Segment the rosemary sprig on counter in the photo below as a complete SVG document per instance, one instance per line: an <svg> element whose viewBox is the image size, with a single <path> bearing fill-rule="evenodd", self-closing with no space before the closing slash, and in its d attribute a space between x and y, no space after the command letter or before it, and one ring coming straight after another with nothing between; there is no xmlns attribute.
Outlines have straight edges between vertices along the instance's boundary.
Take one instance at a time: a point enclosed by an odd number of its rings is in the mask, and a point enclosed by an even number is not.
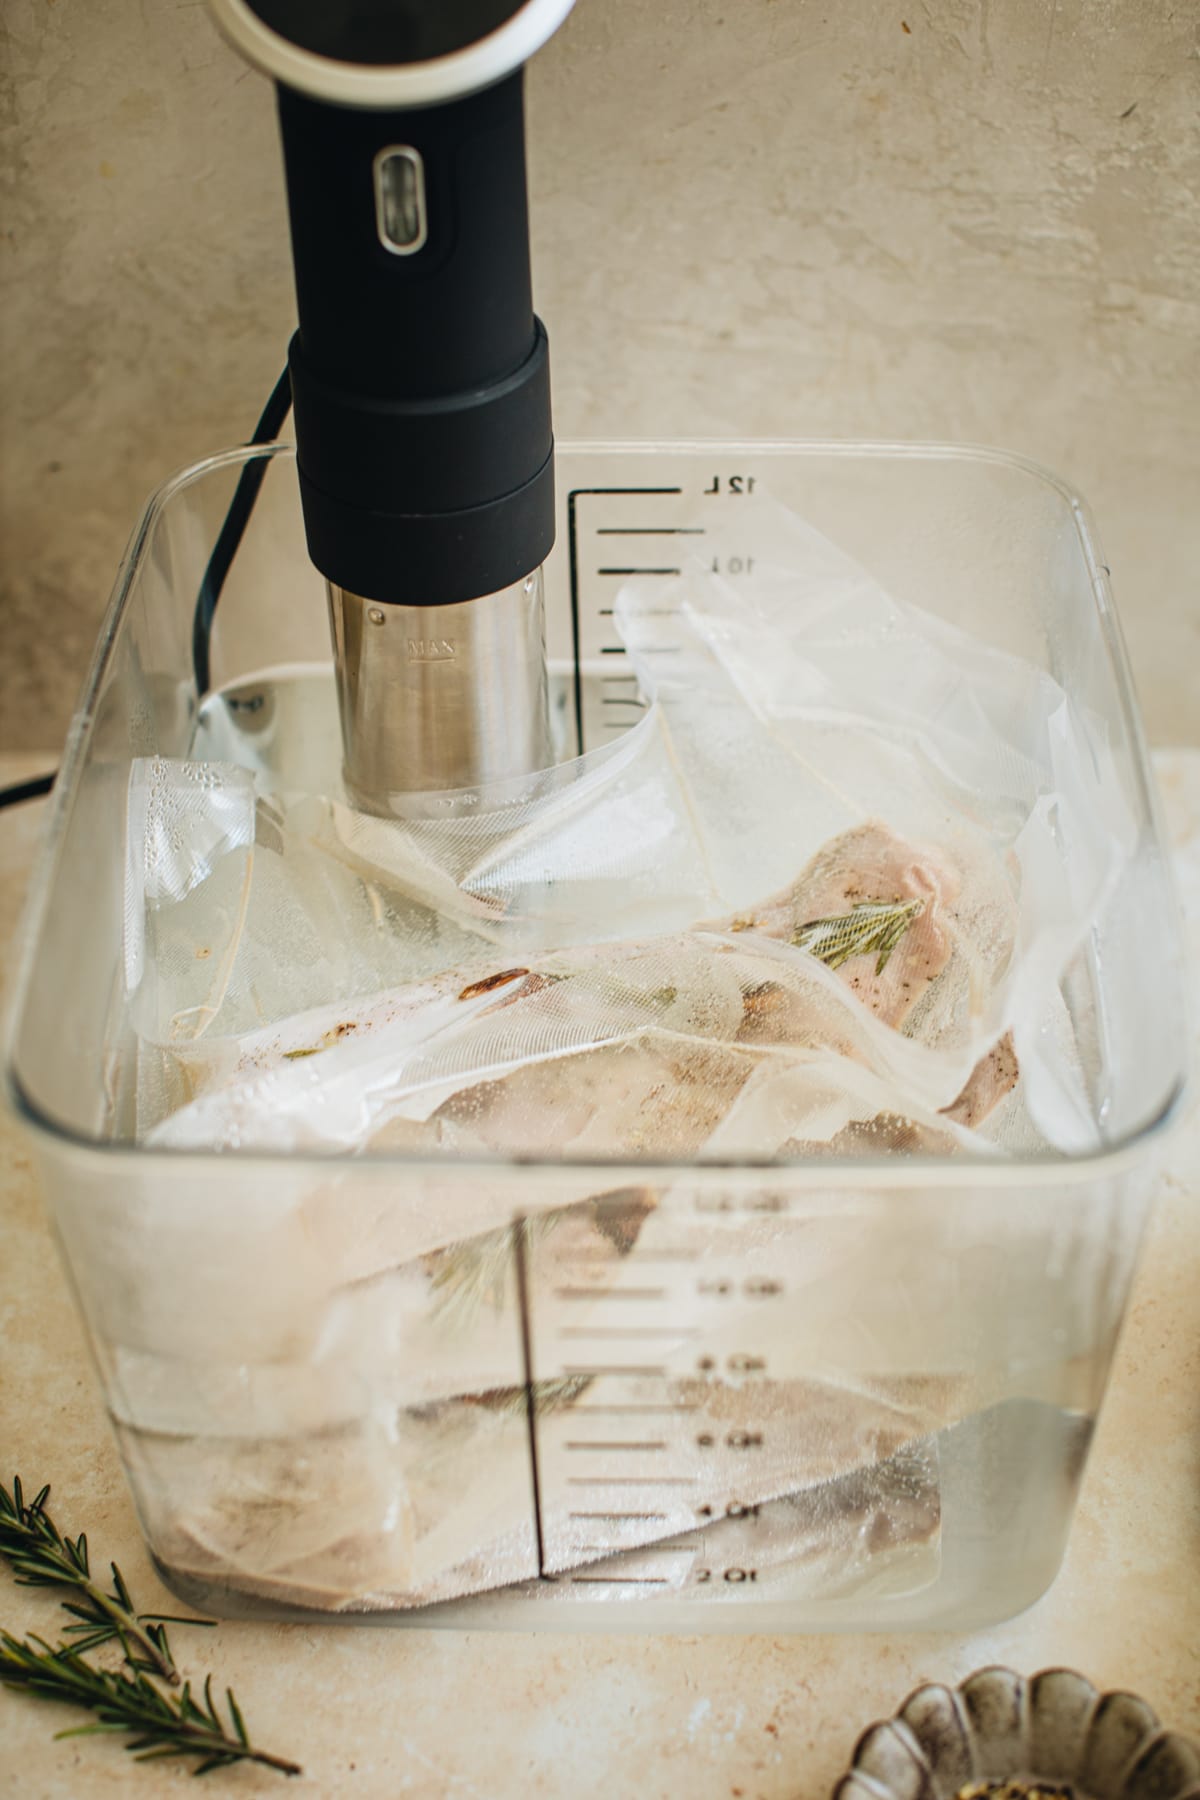
<svg viewBox="0 0 1200 1800"><path fill-rule="evenodd" d="M792 944L813 954L834 971L855 955L877 952L876 975L882 974L893 952L909 927L924 909L926 900L917 898L906 902L885 903L869 901L857 903L849 913L810 921L798 927L792 935Z"/></svg>
<svg viewBox="0 0 1200 1800"><path fill-rule="evenodd" d="M136 1613L126 1584L115 1563L111 1565L112 1589L108 1592L91 1574L86 1533L73 1540L61 1533L45 1510L50 1488L45 1485L27 1505L20 1478L15 1476L11 1493L0 1482L0 1554L11 1563L18 1585L64 1587L74 1596L62 1604L77 1622L65 1628L65 1635L77 1638L73 1647L79 1654L112 1641L118 1642L129 1666L177 1686L179 1679L162 1619ZM202 1625L209 1621L182 1621Z"/></svg>
<svg viewBox="0 0 1200 1800"><path fill-rule="evenodd" d="M67 1588L72 1597L62 1603L75 1620L64 1632L77 1641L53 1647L32 1633L23 1641L0 1629L0 1684L93 1712L96 1722L59 1732L61 1738L109 1733L132 1735L125 1747L140 1761L171 1756L197 1757L196 1776L239 1762L255 1762L291 1775L301 1773L299 1765L253 1746L233 1691L225 1690L230 1723L225 1725L211 1695L211 1676L205 1682L202 1702L193 1694L191 1682L181 1682L167 1639L164 1621L208 1626L214 1621L137 1613L122 1574L113 1563L111 1593L91 1576L86 1533L73 1540L61 1532L47 1514L48 1484L27 1504L20 1477L14 1477L11 1494L0 1482L0 1556L10 1562L18 1585ZM126 1664L120 1669L100 1669L85 1660L84 1652L115 1642Z"/></svg>
<svg viewBox="0 0 1200 1800"><path fill-rule="evenodd" d="M199 1757L196 1776L240 1762L255 1762L293 1776L301 1773L300 1765L258 1749L251 1742L240 1710L230 1689L225 1692L231 1725L224 1725L211 1695L211 1676L205 1682L202 1702L193 1695L190 1682L184 1682L178 1694L164 1693L137 1667L117 1671L97 1670L70 1647L52 1648L35 1636L23 1642L0 1630L0 1683L21 1688L43 1698L84 1708L95 1714L96 1722L58 1733L63 1738L111 1733L134 1734L125 1746L139 1762L174 1756Z"/></svg>

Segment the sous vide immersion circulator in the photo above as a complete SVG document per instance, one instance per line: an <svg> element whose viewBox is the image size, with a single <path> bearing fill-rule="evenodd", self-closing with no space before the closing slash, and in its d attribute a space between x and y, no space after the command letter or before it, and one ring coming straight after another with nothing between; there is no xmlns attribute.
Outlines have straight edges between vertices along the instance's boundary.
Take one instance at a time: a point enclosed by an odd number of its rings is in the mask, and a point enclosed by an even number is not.
<svg viewBox="0 0 1200 1800"><path fill-rule="evenodd" d="M358 806L384 814L403 807L402 796L516 777L550 763L541 567L554 542L554 475L547 337L532 308L524 147L523 64L567 16L571 0L209 0L216 19L236 47L277 81L299 318L289 355L300 487L309 554L327 581L348 791Z"/></svg>

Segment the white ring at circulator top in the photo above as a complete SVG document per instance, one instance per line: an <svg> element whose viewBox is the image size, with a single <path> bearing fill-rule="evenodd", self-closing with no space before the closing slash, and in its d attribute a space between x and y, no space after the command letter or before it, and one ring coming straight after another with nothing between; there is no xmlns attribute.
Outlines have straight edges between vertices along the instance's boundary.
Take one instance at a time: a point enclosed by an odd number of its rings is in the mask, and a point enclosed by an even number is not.
<svg viewBox="0 0 1200 1800"><path fill-rule="evenodd" d="M363 65L332 59L297 47L266 25L243 0L207 0L221 33L255 66L287 86L315 98L362 109L420 108L474 93L504 78L524 63L549 39L571 10L575 0L531 0L493 32L451 54L417 63L397 65Z"/></svg>

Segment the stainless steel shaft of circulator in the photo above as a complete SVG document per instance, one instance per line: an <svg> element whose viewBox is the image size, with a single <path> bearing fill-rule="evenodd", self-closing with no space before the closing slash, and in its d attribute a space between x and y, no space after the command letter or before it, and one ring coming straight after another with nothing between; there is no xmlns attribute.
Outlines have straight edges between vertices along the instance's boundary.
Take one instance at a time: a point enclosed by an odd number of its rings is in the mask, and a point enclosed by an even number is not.
<svg viewBox="0 0 1200 1800"><path fill-rule="evenodd" d="M542 577L540 569L496 593L461 603L424 606L381 604L330 584L329 601L344 750L344 778L351 800L362 809L387 816L404 810L402 795L482 785L534 772L550 764Z"/></svg>

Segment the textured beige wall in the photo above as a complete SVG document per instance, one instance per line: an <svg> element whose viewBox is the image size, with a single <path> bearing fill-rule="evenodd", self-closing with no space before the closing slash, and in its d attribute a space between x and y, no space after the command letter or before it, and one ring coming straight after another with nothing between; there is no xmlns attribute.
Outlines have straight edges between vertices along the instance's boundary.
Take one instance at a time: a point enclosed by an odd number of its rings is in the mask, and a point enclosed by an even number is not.
<svg viewBox="0 0 1200 1800"><path fill-rule="evenodd" d="M1113 571L1151 732L1159 741L1200 739L1200 15L1195 0L585 0L530 72L531 168L538 304L551 330L559 435L805 435L929 437L996 443L1036 457L1073 481L1093 503ZM218 39L200 0L1 0L4 163L0 255L3 284L3 614L0 748L58 743L120 552L143 495L171 468L246 435L281 364L292 319L282 188L270 92Z"/></svg>

